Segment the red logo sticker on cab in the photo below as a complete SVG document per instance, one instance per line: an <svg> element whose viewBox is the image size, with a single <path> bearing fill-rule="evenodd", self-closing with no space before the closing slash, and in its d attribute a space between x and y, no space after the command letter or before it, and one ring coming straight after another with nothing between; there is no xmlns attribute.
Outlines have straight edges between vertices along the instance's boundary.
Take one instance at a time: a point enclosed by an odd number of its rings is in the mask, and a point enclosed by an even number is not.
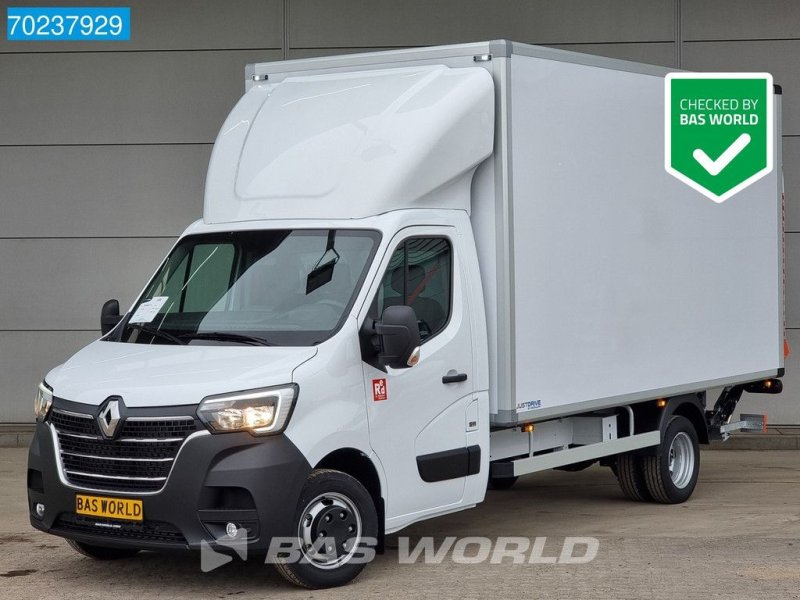
<svg viewBox="0 0 800 600"><path fill-rule="evenodd" d="M382 401L388 399L387 386L387 382L385 378L379 379L372 379L373 399L375 401Z"/></svg>

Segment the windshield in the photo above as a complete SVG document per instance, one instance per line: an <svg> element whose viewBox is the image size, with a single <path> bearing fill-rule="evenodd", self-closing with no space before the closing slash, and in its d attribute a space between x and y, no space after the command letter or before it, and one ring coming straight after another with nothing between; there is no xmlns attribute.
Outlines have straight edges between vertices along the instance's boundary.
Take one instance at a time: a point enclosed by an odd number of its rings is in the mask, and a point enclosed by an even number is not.
<svg viewBox="0 0 800 600"><path fill-rule="evenodd" d="M376 250L380 237L376 231L356 230L263 230L216 233L187 236L178 243L154 277L118 334L118 341L153 344L181 344L210 343L305 346L319 343L329 338L340 328L352 305Z"/></svg>

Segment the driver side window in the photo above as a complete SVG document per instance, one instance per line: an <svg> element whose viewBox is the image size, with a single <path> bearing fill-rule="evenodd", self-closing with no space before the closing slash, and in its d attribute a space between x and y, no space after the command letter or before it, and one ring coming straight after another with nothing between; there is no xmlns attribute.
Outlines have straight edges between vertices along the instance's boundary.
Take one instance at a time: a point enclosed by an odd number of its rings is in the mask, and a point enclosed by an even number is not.
<svg viewBox="0 0 800 600"><path fill-rule="evenodd" d="M381 315L386 307L396 305L406 305L414 308L417 318L423 343L444 329L449 319L451 311L452 269L452 247L448 240L440 237L420 238L415 237L403 241L393 253L370 312L377 317Z"/></svg>

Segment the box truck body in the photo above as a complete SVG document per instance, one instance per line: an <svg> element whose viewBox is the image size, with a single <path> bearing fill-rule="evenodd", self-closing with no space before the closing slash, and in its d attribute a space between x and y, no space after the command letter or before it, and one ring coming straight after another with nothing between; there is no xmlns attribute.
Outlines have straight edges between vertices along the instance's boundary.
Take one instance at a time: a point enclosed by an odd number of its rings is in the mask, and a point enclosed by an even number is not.
<svg viewBox="0 0 800 600"><path fill-rule="evenodd" d="M81 551L96 555L166 547L196 548L240 535L262 551L281 535L298 539L298 562L277 556L278 567L291 581L313 587L345 583L363 568L358 549L415 521L473 506L483 500L487 484L508 488L518 475L548 468L603 463L613 468L626 495L638 500L684 502L695 488L699 459L697 444L757 424L755 417L730 422L742 392L779 392L784 359L782 183L780 169L780 95L775 94L774 170L724 203L716 204L667 174L664 165L664 68L497 41L485 43L248 65L245 94L222 125L209 165L203 218L188 228L130 310L121 317L112 301L103 308L105 335L48 374L37 395L38 425L30 456L29 501L33 526L69 538ZM120 514L104 512L94 505L100 496L119 500ZM706 407L705 394L710 388L724 388L713 407ZM334 540L331 551L313 546L317 538ZM338 530L324 523L342 514Z"/></svg>

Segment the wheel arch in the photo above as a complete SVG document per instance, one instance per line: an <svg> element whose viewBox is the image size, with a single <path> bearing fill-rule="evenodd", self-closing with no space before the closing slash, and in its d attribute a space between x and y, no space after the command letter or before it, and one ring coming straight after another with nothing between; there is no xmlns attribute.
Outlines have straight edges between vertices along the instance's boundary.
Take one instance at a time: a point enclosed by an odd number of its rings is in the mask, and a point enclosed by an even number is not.
<svg viewBox="0 0 800 600"><path fill-rule="evenodd" d="M379 538L378 551L383 552L385 525L385 503L382 491L381 480L378 469L371 459L363 452L354 448L341 448L327 454L315 465L315 469L333 469L347 474L359 481L366 489L372 498L378 514Z"/></svg>
<svg viewBox="0 0 800 600"><path fill-rule="evenodd" d="M709 444L709 434L704 411L693 402L683 402L676 407L669 416L682 416L688 419L694 427L700 444Z"/></svg>
<svg viewBox="0 0 800 600"><path fill-rule="evenodd" d="M702 444L709 444L708 428L705 416L705 391L666 398L666 404L662 406L660 400L653 400L638 404L632 406L635 417L635 433L643 433L649 431L658 430L663 433L673 416L683 416L689 420L694 427L698 437L698 441ZM651 453L654 449L647 449L643 453Z"/></svg>

